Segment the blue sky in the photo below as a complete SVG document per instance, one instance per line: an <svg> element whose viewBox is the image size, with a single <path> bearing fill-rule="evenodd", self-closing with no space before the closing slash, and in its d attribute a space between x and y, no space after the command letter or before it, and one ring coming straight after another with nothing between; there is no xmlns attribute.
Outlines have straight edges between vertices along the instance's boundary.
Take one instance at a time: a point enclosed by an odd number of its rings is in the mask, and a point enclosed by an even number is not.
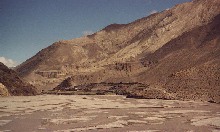
<svg viewBox="0 0 220 132"><path fill-rule="evenodd" d="M100 30L106 26L113 23L128 23L140 18L147 16L152 12L157 11L161 11L171 7L178 4L192 0L0 0L0 62L9 63L14 63L7 66L13 66L22 62L36 54L37 52L46 47L59 40L63 40L75 38L79 37L88 32L95 32Z"/></svg>

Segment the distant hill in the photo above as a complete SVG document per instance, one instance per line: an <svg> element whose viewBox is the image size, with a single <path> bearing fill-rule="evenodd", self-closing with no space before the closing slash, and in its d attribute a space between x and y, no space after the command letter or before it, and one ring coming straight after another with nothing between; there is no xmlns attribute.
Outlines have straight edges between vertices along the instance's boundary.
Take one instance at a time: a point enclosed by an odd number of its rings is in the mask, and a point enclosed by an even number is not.
<svg viewBox="0 0 220 132"><path fill-rule="evenodd" d="M0 95L2 96L17 95L15 96L24 95L33 95L37 94L36 89L36 88L28 83L27 83L18 76L16 72L10 69L2 63L0 61Z"/></svg>

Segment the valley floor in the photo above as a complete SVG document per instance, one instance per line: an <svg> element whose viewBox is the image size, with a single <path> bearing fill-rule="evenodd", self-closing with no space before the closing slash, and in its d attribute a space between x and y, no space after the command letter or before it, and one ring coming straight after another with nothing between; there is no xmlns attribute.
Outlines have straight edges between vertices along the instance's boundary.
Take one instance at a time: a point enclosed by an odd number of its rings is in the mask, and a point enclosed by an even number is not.
<svg viewBox="0 0 220 132"><path fill-rule="evenodd" d="M53 131L57 132L82 131L110 131L114 132L131 131L144 131L148 132L167 131L172 132L176 131L193 132L201 131L208 132L215 132L220 131L220 105L206 102L187 101L167 100L143 99L137 99L125 98L124 96L108 95L99 96L95 95L41 95L39 96L17 97L4 97L0 98L0 131L4 131L29 132L33 131L42 132L49 132Z"/></svg>

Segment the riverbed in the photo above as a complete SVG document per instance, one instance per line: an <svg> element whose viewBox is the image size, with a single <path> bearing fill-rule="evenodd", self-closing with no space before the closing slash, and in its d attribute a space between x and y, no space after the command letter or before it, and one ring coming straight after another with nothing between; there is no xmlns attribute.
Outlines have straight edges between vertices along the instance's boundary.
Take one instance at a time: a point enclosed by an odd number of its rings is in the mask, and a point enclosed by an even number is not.
<svg viewBox="0 0 220 132"><path fill-rule="evenodd" d="M162 132L167 131L172 132L176 131L193 132L202 131L209 132L216 132L220 131L220 105L208 102L194 101L163 100L153 99L137 99L127 98L123 96L111 95L105 95L101 96L95 95L38 95L40 96L4 97L0 97L0 131L5 132L57 132L84 131L117 132L134 132L138 131L147 132Z"/></svg>

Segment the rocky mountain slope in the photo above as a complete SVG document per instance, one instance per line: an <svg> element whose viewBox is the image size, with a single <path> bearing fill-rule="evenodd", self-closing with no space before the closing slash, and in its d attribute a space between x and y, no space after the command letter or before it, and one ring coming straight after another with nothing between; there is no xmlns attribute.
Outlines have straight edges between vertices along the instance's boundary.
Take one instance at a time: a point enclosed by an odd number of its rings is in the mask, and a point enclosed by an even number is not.
<svg viewBox="0 0 220 132"><path fill-rule="evenodd" d="M196 28L191 31L185 33L177 38L172 40L152 54L147 54L143 61L152 61L157 63L148 70L142 72L138 75L136 80L159 85L162 89L171 94L174 98L189 99L195 99L214 100L220 103L220 38L220 14L214 18L212 22L206 25Z"/></svg>
<svg viewBox="0 0 220 132"><path fill-rule="evenodd" d="M135 82L150 84L151 85L143 85L139 84L134 87L132 83L128 84L119 83L117 84L104 84L106 83L93 84L92 88L90 88L92 84L84 86L83 85L76 87L74 83L75 83L77 79L70 77L65 80L59 85L54 89L73 88L78 89L84 87L84 90L88 90L95 91L97 84L100 90L107 86L106 92L115 88L121 92L129 97L144 98L151 98L174 99L192 99L199 100L197 99L207 100L213 102L220 102L220 33L220 15L217 15L212 22L208 24L203 26L197 27L190 31L184 33L180 36L172 40L163 46L153 53L142 54L142 59L140 59L140 63L146 68L139 73L129 77ZM131 63L118 63L115 67L119 72L123 71L130 72L135 72L131 69L136 65L135 69L139 69L137 67L138 63L133 63L131 66ZM117 80L121 80L123 82L125 78L117 76ZM118 91L111 91L117 94L118 94Z"/></svg>
<svg viewBox="0 0 220 132"><path fill-rule="evenodd" d="M65 79L63 84L67 83L72 86L83 85L92 83L111 82L117 83L138 82L149 84L148 90L132 90L131 95L147 97L161 93L169 98L193 99L218 100L219 92L213 96L213 91L220 89L218 84L219 60L219 32L218 28L220 9L220 0L194 0L194 1L181 4L162 12L153 14L149 16L135 21L128 24L113 24L108 26L97 33L76 39L59 41L44 49L15 69L21 76L40 89L51 89L55 87ZM195 92L199 89L203 89L199 92Z"/></svg>
<svg viewBox="0 0 220 132"><path fill-rule="evenodd" d="M0 96L7 96L14 95L18 96L19 95L33 95L37 94L35 87L31 85L30 84L25 82L18 76L16 72L12 70L7 67L2 63L0 61Z"/></svg>

